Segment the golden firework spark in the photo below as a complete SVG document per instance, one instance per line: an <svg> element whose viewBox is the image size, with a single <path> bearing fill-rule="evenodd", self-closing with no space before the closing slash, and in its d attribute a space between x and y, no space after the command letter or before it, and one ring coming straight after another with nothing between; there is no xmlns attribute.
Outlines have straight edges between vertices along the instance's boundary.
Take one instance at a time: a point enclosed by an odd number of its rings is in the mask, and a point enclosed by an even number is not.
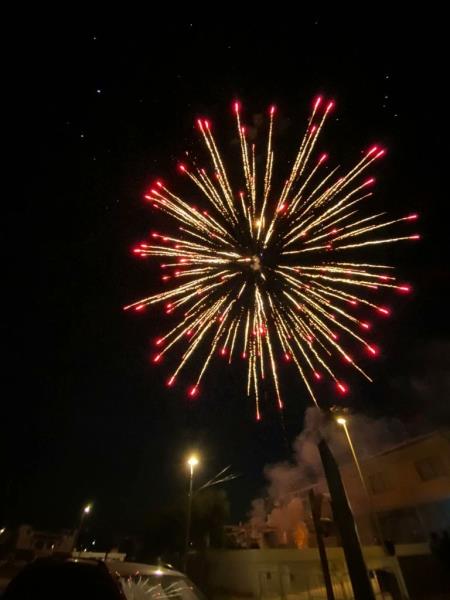
<svg viewBox="0 0 450 600"><path fill-rule="evenodd" d="M191 397L195 396L208 367L216 354L226 356L231 364L235 350L241 348L241 357L247 361L247 394L255 397L257 420L261 417L260 392L263 379L270 379L278 405L282 409L279 357L293 364L313 401L317 404L316 384L326 374L334 383L338 392L345 394L349 388L335 373L336 355L367 378L371 379L346 349L346 341L352 340L370 355L376 355L379 349L364 337L371 325L354 310L360 305L383 315L389 315L389 309L370 299L370 295L383 287L408 293L410 286L396 283L391 266L368 263L353 256L372 247L404 240L418 240L420 235L385 235L385 231L400 223L417 220L417 213L390 220L382 212L367 215L365 210L374 178L364 178L365 173L386 151L378 146L371 147L355 165L344 172L326 167L327 154L317 154L316 148L321 132L335 104L317 97L291 170L280 192L275 193L273 184L275 108L270 106L265 151L261 160L242 123L240 103L234 103L244 191L233 188L209 121L199 118L197 125L211 162L210 169L179 165L179 170L191 180L203 200L204 207L197 209L158 180L145 196L153 207L166 213L178 223L178 234L152 234L151 240L134 249L135 255L163 257L166 273L162 278L169 288L124 307L140 311L151 304L164 303L166 313L180 315L174 326L155 342L159 350L152 360L157 363L172 348L181 347L181 359L167 382L170 387L195 353L202 357L202 365L189 391ZM257 176L258 163L263 163L262 173Z"/></svg>

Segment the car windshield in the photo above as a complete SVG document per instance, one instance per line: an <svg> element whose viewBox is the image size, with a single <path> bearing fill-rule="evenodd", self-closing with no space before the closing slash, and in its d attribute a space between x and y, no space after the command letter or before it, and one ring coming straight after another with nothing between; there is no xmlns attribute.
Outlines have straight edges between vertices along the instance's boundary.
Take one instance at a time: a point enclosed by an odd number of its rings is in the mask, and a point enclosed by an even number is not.
<svg viewBox="0 0 450 600"><path fill-rule="evenodd" d="M125 577L121 577L121 584L127 600L164 600L168 599L179 600L206 600L203 596L190 580L179 575L161 575L154 574L150 575L134 575Z"/></svg>

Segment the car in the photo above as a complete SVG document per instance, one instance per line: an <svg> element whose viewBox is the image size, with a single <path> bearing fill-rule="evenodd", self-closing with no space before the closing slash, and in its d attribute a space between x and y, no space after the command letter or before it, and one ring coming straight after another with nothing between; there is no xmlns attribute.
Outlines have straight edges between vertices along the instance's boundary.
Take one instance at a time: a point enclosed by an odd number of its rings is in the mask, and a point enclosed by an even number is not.
<svg viewBox="0 0 450 600"><path fill-rule="evenodd" d="M173 569L159 566L140 563L69 558L57 558L38 559L27 565L9 584L2 596L2 600L33 600L40 598L47 600L85 600L164 600L168 599L179 600L205 600L204 596L184 574Z"/></svg>

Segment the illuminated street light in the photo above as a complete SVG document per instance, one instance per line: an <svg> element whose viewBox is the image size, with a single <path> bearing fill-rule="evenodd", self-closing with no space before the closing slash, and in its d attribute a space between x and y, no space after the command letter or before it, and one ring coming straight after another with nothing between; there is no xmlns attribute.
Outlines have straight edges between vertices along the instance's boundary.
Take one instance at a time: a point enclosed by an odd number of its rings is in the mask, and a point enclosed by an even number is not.
<svg viewBox="0 0 450 600"><path fill-rule="evenodd" d="M210 479L205 483L194 490L194 470L200 463L198 456L193 454L187 459L186 463L189 468L190 474L188 500L188 506L186 526L185 551L183 558L183 570L186 571L187 561L187 556L189 548L191 523L192 501L194 496L201 491L214 486L223 484L235 479L239 476L229 471L231 465L228 466L219 471L215 476Z"/></svg>
<svg viewBox="0 0 450 600"><path fill-rule="evenodd" d="M75 551L77 548L78 542L85 518L90 515L92 511L93 505L92 503L89 503L82 508L78 529L75 534L74 538L73 547Z"/></svg>
<svg viewBox="0 0 450 600"><path fill-rule="evenodd" d="M188 466L190 467L191 473L193 473L194 468L199 464L199 460L197 456L195 455L191 455L187 461Z"/></svg>
<svg viewBox="0 0 450 600"><path fill-rule="evenodd" d="M379 543L384 546L382 530L376 513L373 506L372 496L366 483L360 463L347 426L347 419L341 416L336 418L336 422L343 427L352 455L357 471L368 501L371 518L373 526L375 529L376 534L379 539Z"/></svg>
<svg viewBox="0 0 450 600"><path fill-rule="evenodd" d="M190 535L191 524L192 502L193 493L194 473L195 467L198 466L199 462L197 455L193 454L187 459L187 464L190 470L189 486L188 499L188 506L186 526L185 549L183 560L183 568L186 572L187 560L187 556L189 547Z"/></svg>

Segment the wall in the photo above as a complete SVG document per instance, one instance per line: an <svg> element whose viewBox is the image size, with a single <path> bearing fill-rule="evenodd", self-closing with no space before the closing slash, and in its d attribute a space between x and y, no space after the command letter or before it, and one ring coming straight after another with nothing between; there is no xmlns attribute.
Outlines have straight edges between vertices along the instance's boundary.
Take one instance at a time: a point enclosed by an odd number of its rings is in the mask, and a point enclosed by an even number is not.
<svg viewBox="0 0 450 600"><path fill-rule="evenodd" d="M266 549L259 550L209 551L206 560L204 588L214 600L246 598L293 600L327 600L324 586L318 552L314 549L293 550L289 549ZM327 552L336 600L350 600L352 596L351 587L347 572L342 548L328 548ZM385 556L379 547L368 547L364 552L368 569L373 570L383 569L397 579L399 588L406 594L406 589L396 557ZM378 598L382 598L376 578L372 577L372 583Z"/></svg>

